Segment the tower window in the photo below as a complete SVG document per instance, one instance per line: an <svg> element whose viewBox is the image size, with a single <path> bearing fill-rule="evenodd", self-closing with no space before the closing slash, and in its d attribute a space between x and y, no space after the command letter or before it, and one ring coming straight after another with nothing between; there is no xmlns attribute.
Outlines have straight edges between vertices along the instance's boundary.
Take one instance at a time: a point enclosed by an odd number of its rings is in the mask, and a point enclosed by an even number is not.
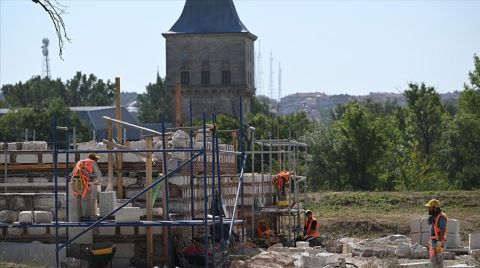
<svg viewBox="0 0 480 268"><path fill-rule="evenodd" d="M181 84L186 85L190 84L190 79L189 72L181 72Z"/></svg>
<svg viewBox="0 0 480 268"><path fill-rule="evenodd" d="M230 71L222 71L222 84L230 84L231 80L231 76Z"/></svg>
<svg viewBox="0 0 480 268"><path fill-rule="evenodd" d="M204 84L210 84L210 72L208 71L202 71L201 74L201 83Z"/></svg>

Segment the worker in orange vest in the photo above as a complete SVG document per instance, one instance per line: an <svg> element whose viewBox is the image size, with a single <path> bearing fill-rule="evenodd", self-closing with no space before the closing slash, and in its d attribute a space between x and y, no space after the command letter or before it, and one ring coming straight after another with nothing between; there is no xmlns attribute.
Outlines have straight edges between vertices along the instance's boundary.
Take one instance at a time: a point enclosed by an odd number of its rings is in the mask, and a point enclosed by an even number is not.
<svg viewBox="0 0 480 268"><path fill-rule="evenodd" d="M257 232L257 236L258 240L257 240L256 244L261 247L269 247L274 241L274 236L273 232L270 227L267 223L266 219L263 218L258 221Z"/></svg>
<svg viewBox="0 0 480 268"><path fill-rule="evenodd" d="M73 169L69 187L70 211L70 221L82 221L95 220L98 195L97 185L100 185L102 181L102 173L98 167L97 162L100 157L95 153L90 153L86 159L78 161Z"/></svg>
<svg viewBox="0 0 480 268"><path fill-rule="evenodd" d="M429 253L431 262L433 268L439 267L443 268L443 251L445 247L446 242L447 228L447 224L448 220L447 216L440 208L440 202L436 199L432 199L424 206L428 207L429 219L429 224L431 224L431 239L429 245Z"/></svg>
<svg viewBox="0 0 480 268"><path fill-rule="evenodd" d="M309 242L319 237L319 225L317 220L313 216L313 215L312 211L306 209L305 214L305 218L303 235L301 235L294 241L302 241Z"/></svg>

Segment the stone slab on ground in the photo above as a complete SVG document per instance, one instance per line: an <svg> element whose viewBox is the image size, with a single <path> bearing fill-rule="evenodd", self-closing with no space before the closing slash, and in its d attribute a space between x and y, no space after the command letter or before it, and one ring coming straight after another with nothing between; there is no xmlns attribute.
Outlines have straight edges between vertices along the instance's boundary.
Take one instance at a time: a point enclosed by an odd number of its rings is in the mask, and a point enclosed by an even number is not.
<svg viewBox="0 0 480 268"><path fill-rule="evenodd" d="M470 234L469 235L469 250L480 249L480 233L472 233Z"/></svg>
<svg viewBox="0 0 480 268"><path fill-rule="evenodd" d="M34 218L34 222L37 223L51 223L53 219L53 216L51 212L47 211L35 211L33 212Z"/></svg>
<svg viewBox="0 0 480 268"><path fill-rule="evenodd" d="M33 223L33 212L31 211L21 211L19 214L18 219L19 223L24 224L29 224Z"/></svg>
<svg viewBox="0 0 480 268"><path fill-rule="evenodd" d="M399 267L412 268L430 268L431 266L431 262L427 261L429 262L423 262L407 263L399 264Z"/></svg>

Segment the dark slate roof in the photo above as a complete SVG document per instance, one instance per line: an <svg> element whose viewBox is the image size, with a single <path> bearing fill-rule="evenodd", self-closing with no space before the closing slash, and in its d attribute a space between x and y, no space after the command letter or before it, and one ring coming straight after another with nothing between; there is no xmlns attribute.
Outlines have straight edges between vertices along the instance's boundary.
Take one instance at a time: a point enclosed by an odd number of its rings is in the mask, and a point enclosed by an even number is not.
<svg viewBox="0 0 480 268"><path fill-rule="evenodd" d="M180 17L167 34L170 33L230 33L243 32L247 33L248 29L242 23L236 11L233 0L186 0L186 2L182 13Z"/></svg>

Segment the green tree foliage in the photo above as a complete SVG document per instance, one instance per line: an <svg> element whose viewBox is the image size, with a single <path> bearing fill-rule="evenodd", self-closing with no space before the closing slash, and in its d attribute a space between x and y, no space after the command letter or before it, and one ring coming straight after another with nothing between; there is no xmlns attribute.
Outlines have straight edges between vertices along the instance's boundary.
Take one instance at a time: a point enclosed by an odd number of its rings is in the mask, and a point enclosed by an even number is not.
<svg viewBox="0 0 480 268"><path fill-rule="evenodd" d="M167 92L164 84L164 80L157 74L156 82L154 84L150 83L146 86L146 93L136 96L139 103L139 114L138 119L143 123L153 123L166 122L171 121L172 112L171 101L171 96Z"/></svg>
<svg viewBox="0 0 480 268"><path fill-rule="evenodd" d="M77 72L74 77L66 82L66 92L64 98L68 106L108 106L113 105L115 93L115 85L108 80L106 83L101 79L99 79L93 74L88 75Z"/></svg>
<svg viewBox="0 0 480 268"><path fill-rule="evenodd" d="M47 78L42 78L39 76L35 76L28 80L24 83L20 82L14 85L8 84L2 86L1 90L8 107L25 107L44 106L48 103L50 98L55 96L64 97L65 95L65 87L60 79L54 80Z"/></svg>

